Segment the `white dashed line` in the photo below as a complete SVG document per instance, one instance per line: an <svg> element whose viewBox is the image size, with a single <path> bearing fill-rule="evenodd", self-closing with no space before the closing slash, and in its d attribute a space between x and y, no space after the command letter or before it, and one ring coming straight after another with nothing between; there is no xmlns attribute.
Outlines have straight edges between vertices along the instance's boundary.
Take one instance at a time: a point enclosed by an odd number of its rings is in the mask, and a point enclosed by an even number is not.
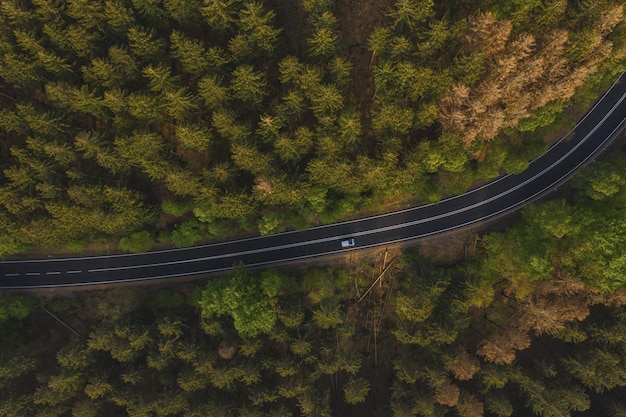
<svg viewBox="0 0 626 417"><path fill-rule="evenodd" d="M81 270L70 270L66 272L68 273L66 274L73 274L80 273L83 271Z"/></svg>
<svg viewBox="0 0 626 417"><path fill-rule="evenodd" d="M58 275L62 273L58 271L53 271L51 272L46 272L46 275Z"/></svg>
<svg viewBox="0 0 626 417"><path fill-rule="evenodd" d="M25 275L30 276L36 276L40 275L40 272L28 272L30 273L26 273Z"/></svg>
<svg viewBox="0 0 626 417"><path fill-rule="evenodd" d="M20 276L20 274L18 273L6 273L3 275L8 276Z"/></svg>

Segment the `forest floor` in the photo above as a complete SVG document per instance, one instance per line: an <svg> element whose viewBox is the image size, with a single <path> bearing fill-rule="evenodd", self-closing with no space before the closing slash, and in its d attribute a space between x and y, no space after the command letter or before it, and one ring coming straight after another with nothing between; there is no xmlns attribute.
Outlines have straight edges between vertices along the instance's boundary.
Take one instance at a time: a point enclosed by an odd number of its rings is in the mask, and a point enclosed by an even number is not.
<svg viewBox="0 0 626 417"><path fill-rule="evenodd" d="M382 23L385 16L385 11L389 9L394 2L390 0L339 0L336 13L338 29L342 34L341 38L346 42L343 46L354 65L354 96L349 99L358 104L362 112L361 119L364 134L368 137L374 137L373 132L369 122L371 118L368 113L371 109L375 91L372 72L373 56L368 45L368 38L374 27Z"/></svg>

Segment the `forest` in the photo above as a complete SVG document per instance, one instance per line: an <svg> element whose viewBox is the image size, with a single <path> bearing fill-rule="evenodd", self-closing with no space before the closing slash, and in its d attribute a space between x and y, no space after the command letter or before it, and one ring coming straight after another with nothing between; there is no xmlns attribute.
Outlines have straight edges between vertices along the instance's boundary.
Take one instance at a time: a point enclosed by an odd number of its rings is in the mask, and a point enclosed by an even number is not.
<svg viewBox="0 0 626 417"><path fill-rule="evenodd" d="M623 417L626 413L626 236L626 150L612 158L585 169L573 181L567 197L541 201L525 208L517 220L500 231L463 238L468 251L459 250L458 259L435 262L417 249L373 253L330 266L279 270L250 271L239 265L230 275L199 283L80 291L69 294L34 298L13 293L0 296L0 417L93 417L116 416L143 417L484 417Z"/></svg>
<svg viewBox="0 0 626 417"><path fill-rule="evenodd" d="M2 0L0 10L0 258L39 249L64 253L137 251L166 246L188 246L197 242L246 235L275 233L392 209L400 204L422 204L461 192L504 173L518 172L547 148L546 138L569 125L624 68L626 31L623 3L610 0L501 0L435 2L431 0L301 0Z"/></svg>
<svg viewBox="0 0 626 417"><path fill-rule="evenodd" d="M303 228L403 206L437 201L507 173L519 172L557 140L626 67L626 16L620 0L0 0L0 258L66 254L131 252ZM0 417L352 417L626 417L626 151L612 148L606 157L579 172L557 196L534 203L489 232L456 234L428 247L371 251L325 265L251 271L239 264L232 273L206 281L32 294L0 293Z"/></svg>

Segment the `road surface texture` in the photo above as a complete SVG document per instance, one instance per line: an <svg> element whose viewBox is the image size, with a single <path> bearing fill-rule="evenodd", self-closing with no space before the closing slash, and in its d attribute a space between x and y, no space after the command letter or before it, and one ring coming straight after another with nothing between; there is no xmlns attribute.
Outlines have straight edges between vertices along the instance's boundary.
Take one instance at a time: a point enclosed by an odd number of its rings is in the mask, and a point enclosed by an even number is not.
<svg viewBox="0 0 626 417"><path fill-rule="evenodd" d="M10 261L0 262L0 289L18 289L63 287L183 277L228 270L236 263L241 262L250 267L270 266L294 262L300 260L417 239L467 226L511 212L552 191L569 178L580 167L591 161L621 133L626 125L626 78L623 74L611 88L578 123L572 133L554 145L520 174L504 176L481 187L437 203L351 221L312 228L301 232L291 232L187 248L156 251L144 253L70 258ZM343 240L354 238L354 245L342 245Z"/></svg>

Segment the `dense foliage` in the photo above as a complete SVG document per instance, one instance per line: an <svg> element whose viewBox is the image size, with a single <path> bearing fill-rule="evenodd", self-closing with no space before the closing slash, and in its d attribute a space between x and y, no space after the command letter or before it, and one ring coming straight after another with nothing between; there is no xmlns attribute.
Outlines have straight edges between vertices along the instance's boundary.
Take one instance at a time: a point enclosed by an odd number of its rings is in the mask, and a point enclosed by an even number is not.
<svg viewBox="0 0 626 417"><path fill-rule="evenodd" d="M143 252L160 239L183 247L206 237L224 237L236 227L264 234L353 215L356 209L408 196L429 202L504 172L517 172L546 147L535 130L559 121L573 97L585 106L602 82L623 70L626 34L623 5L615 0L408 1L374 2L383 13L349 20L342 1L162 0L0 0L0 257L38 246L80 249L100 238L119 239L119 249ZM355 261L345 266L288 273L271 270L255 273L241 268L200 288L90 292L46 301L0 294L0 417L128 417L381 416L622 416L626 414L626 256L626 158L622 155L591 167L574 179L572 198L537 203L525 209L519 222L509 229L481 237L471 259L448 268L436 266L412 252Z"/></svg>
<svg viewBox="0 0 626 417"><path fill-rule="evenodd" d="M75 297L36 302L24 297L3 295L0 322L0 416L73 417L125 416L135 417L352 416L421 416L501 417L534 415L544 417L594 416L621 417L626 411L626 302L624 249L623 227L626 217L626 166L624 155L588 168L576 179L571 199L545 201L528 207L518 223L506 231L485 235L470 259L448 267L435 266L416 253L387 253L352 261L341 268L313 268L295 273L272 270L252 272L239 267L229 276L210 280L204 288L145 290L135 289L80 293Z"/></svg>
<svg viewBox="0 0 626 417"><path fill-rule="evenodd" d="M100 238L119 240L121 250L143 251L159 240L185 246L207 237L220 238L238 229L265 234L353 216L356 209L406 197L423 202L465 190L474 182L521 169L545 148L534 129L552 123L581 85L592 97L600 81L623 70L626 33L623 6L615 0L581 1L434 2L430 0L362 3L368 15L346 13L342 2L315 0L292 1L216 0L1 0L0 13L0 257L34 247L81 249L89 242L97 252L107 250L109 243L97 245Z"/></svg>

